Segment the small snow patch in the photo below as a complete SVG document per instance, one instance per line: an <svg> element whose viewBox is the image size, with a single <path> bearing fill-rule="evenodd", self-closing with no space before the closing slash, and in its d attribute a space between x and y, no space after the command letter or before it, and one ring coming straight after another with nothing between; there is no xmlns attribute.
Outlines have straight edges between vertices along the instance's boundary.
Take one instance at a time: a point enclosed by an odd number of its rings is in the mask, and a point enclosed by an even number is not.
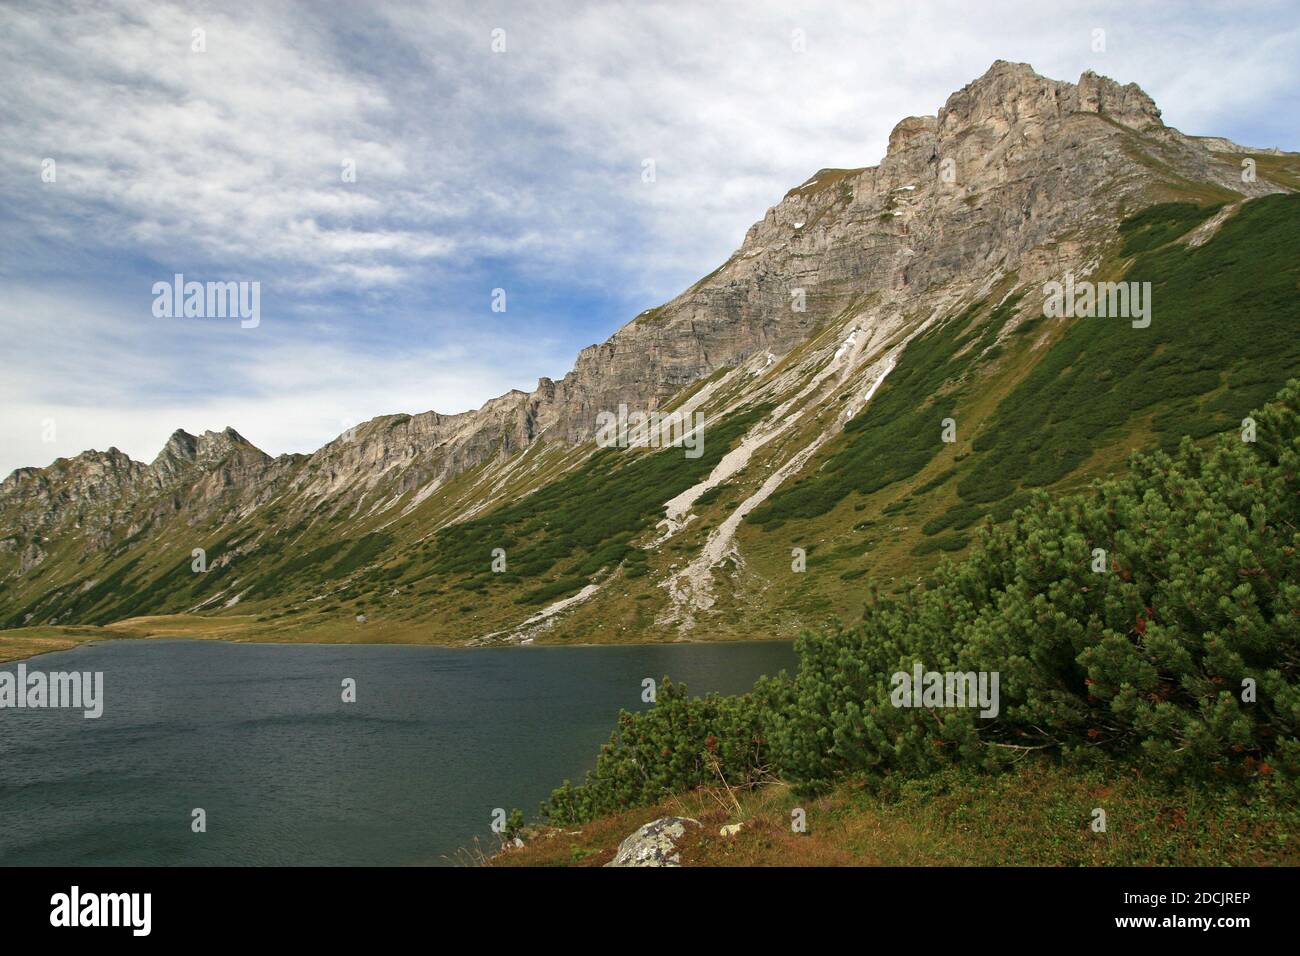
<svg viewBox="0 0 1300 956"><path fill-rule="evenodd" d="M834 354L833 360L837 361L849 350L856 344L856 338L857 330L856 328L850 332L848 337Z"/></svg>
<svg viewBox="0 0 1300 956"><path fill-rule="evenodd" d="M884 368L879 376L868 389L863 398L863 404L870 400L885 378L895 367L896 360L894 356L890 356Z"/></svg>

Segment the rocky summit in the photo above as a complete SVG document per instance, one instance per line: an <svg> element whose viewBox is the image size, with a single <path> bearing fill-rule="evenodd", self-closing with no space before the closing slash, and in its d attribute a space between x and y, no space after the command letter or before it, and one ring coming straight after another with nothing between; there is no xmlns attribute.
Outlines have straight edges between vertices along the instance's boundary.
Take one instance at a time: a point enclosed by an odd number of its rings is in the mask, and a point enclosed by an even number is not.
<svg viewBox="0 0 1300 956"><path fill-rule="evenodd" d="M0 486L0 623L9 628L154 620L260 640L375 640L491 643L793 637L800 628L862 613L865 576L896 589L969 544L978 526L1004 521L1035 492L1066 490L1115 469L1129 452L1230 429L1300 368L1296 334L1300 156L1179 133L1141 88L1087 72L1075 84L1041 77L1028 65L998 61L929 116L901 119L878 166L819 170L772 206L725 263L665 304L635 317L603 343L584 348L567 376L493 399L474 412L387 415L359 425L310 455L267 456L234 431L174 434L150 465L112 448L13 472ZM1095 311L1045 318L1047 287L1066 278L1114 304L1125 283L1149 283L1152 321L1146 329ZM699 456L632 430L617 442L596 441L602 415L703 415Z"/></svg>

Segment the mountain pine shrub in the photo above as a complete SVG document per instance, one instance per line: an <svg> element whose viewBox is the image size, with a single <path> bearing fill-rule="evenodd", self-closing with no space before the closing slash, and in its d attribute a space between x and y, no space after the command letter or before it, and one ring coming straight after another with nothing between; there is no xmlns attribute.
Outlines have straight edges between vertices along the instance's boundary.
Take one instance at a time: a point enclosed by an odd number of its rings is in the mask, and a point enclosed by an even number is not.
<svg viewBox="0 0 1300 956"><path fill-rule="evenodd" d="M719 782L713 756L729 786L747 786L772 770L807 793L826 789L841 777L929 773L956 762L993 771L1035 750L1074 762L1122 761L1182 779L1261 780L1293 791L1300 776L1300 409L1300 381L1293 380L1254 417L1256 440L1248 443L1236 432L1216 436L1207 447L1185 438L1175 453L1134 454L1125 475L1098 483L1086 493L1054 498L1040 491L1002 527L986 522L973 553L894 598L872 590L861 622L820 634L805 632L796 643L801 662L797 675L763 679L748 696L693 699L666 681L657 706L646 714L620 714L618 729L583 785L558 789L544 811L555 821L568 823L660 799L669 792ZM999 672L1000 706L996 718L981 718L977 708L898 708L891 703L891 676L919 662L925 671ZM1095 549L1105 550L1105 571L1094 571Z"/></svg>
<svg viewBox="0 0 1300 956"><path fill-rule="evenodd" d="M1102 753L1144 763L1171 775L1241 777L1300 773L1300 689L1296 683L1300 659L1300 383L1293 381L1255 417L1258 440L1251 444L1232 432L1205 449L1186 438L1174 457L1160 452L1132 457L1127 475L1097 484L1089 493L1054 499L1043 493L1002 527L985 526L975 553L961 563L943 565L927 583L894 600L873 593L861 624L820 636L804 633L797 645L802 667L769 717L774 757L783 775L810 789L823 788L839 775L892 770L926 772L955 759L992 767L1034 748L1076 757ZM996 719L981 719L975 709L896 708L890 704L890 677L919 661L927 671L999 671L1001 707ZM1106 572L1092 570L1096 548L1106 551Z"/></svg>
<svg viewBox="0 0 1300 956"><path fill-rule="evenodd" d="M543 815L554 824L574 824L622 809L656 802L666 795L706 785L751 786L767 772L768 759L763 729L767 707L760 695L689 697L685 687L665 677L658 689L653 709L635 714L621 710L615 732L602 748L595 767L578 788L565 781L542 808Z"/></svg>

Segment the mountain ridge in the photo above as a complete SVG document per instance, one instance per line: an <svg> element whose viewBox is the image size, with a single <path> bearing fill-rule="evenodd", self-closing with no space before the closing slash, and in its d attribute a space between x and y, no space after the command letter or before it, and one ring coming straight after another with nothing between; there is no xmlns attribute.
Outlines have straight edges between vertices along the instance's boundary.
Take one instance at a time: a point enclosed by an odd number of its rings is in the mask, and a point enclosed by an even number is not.
<svg viewBox="0 0 1300 956"><path fill-rule="evenodd" d="M708 472L674 495L655 532L630 538L642 553L689 544L696 557L684 567L656 568L666 602L654 614L654 627L680 636L713 608L718 566L744 560L734 540L747 533L749 516L843 441L844 432L898 368L912 375L913 364L904 357L957 315L982 303L971 320L1001 324L981 347L977 362L1031 320L1041 283L1070 271L1083 276L1118 262L1114 249L1126 216L1161 200L1214 206L1221 214L1200 224L1205 242L1239 211L1243 203L1291 188L1262 169L1259 180L1246 182L1235 154L1165 126L1154 101L1136 86L1085 72L1076 85L1039 76L1027 65L997 60L984 75L952 94L934 116L902 118L880 164L855 170L822 170L789 193L750 228L732 257L670 301L633 318L604 342L585 347L559 381L541 378L533 391L511 390L466 413L378 416L310 453L270 458L230 428L195 436L178 429L149 466L112 449L58 460L46 469L18 469L0 484L0 580L17 598L0 600L11 625L64 619L86 609L67 591L70 586L112 577L106 572L132 550L123 541L164 534L231 540L216 529L230 529L243 550L216 567L277 547L328 546L331 541L389 540L396 564L419 565L441 530L477 519L588 467L599 412L627 405L644 411L705 410L713 422L749 409L771 407ZM739 481L745 492L740 503L697 543L703 524L692 505ZM473 628L486 636L536 637L527 612ZM59 582L44 590L29 578L68 536ZM138 609L202 610L215 598L180 607L162 594L139 600ZM237 601L262 586L239 578L219 595ZM87 568L97 555L105 559L96 579Z"/></svg>
<svg viewBox="0 0 1300 956"><path fill-rule="evenodd" d="M989 120L969 115L967 101L986 105L992 97L1003 97L1009 91L1004 79L1038 81L1041 91L1053 93L1054 104L1064 113L1074 111L1105 116L1133 129L1169 128L1161 122L1161 112L1152 99L1136 83L1121 84L1091 70L1084 71L1077 84L1047 79L1037 74L1029 64L996 59L985 74L951 95L935 116L904 117L891 131L885 159L915 144L917 138L935 130L955 115L964 119L952 121L962 125ZM466 420L466 416L483 415L502 403L554 400L555 391L581 366L585 358L610 350L619 334L647 314L661 311L690 293L697 283L667 303L633 318L602 343L594 343L580 350L573 369L558 382L543 375L531 392L515 388L484 402L479 408L456 413L441 413L434 410L410 414L410 418L428 417L436 423ZM1185 137L1202 141L1207 152L1247 152L1271 155L1285 155L1276 148L1245 148L1222 137ZM1018 107L1025 102L1023 87L1012 87L1016 95L1006 101ZM803 185L816 181L824 174L847 171L822 169ZM32 472L32 465L13 470L5 483L20 472ZM309 454L316 454L338 441L337 437ZM406 413L387 413L366 424ZM859 173L880 168L876 166L851 171ZM189 434L178 428L172 437ZM757 222L747 233L746 242L757 227ZM796 193L802 186L791 189L786 196ZM234 432L228 425L222 432ZM292 458L291 453L277 457Z"/></svg>

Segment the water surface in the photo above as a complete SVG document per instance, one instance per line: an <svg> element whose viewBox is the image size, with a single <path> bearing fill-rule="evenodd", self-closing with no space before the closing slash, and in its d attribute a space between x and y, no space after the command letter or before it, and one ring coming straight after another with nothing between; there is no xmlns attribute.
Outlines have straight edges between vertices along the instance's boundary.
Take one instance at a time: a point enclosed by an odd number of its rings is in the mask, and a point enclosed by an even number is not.
<svg viewBox="0 0 1300 956"><path fill-rule="evenodd" d="M104 715L95 721L69 710L0 710L0 865L440 865L477 837L488 847L492 809L520 807L532 818L540 801L565 777L578 781L613 728L618 709L641 710L642 679L667 674L696 693L742 693L758 676L796 667L796 656L788 642L464 649L373 645L268 645L152 640L95 644L28 660L29 671L104 671ZM357 681L357 703L342 703L341 681L350 677ZM207 833L191 832L192 809L206 810Z"/></svg>

